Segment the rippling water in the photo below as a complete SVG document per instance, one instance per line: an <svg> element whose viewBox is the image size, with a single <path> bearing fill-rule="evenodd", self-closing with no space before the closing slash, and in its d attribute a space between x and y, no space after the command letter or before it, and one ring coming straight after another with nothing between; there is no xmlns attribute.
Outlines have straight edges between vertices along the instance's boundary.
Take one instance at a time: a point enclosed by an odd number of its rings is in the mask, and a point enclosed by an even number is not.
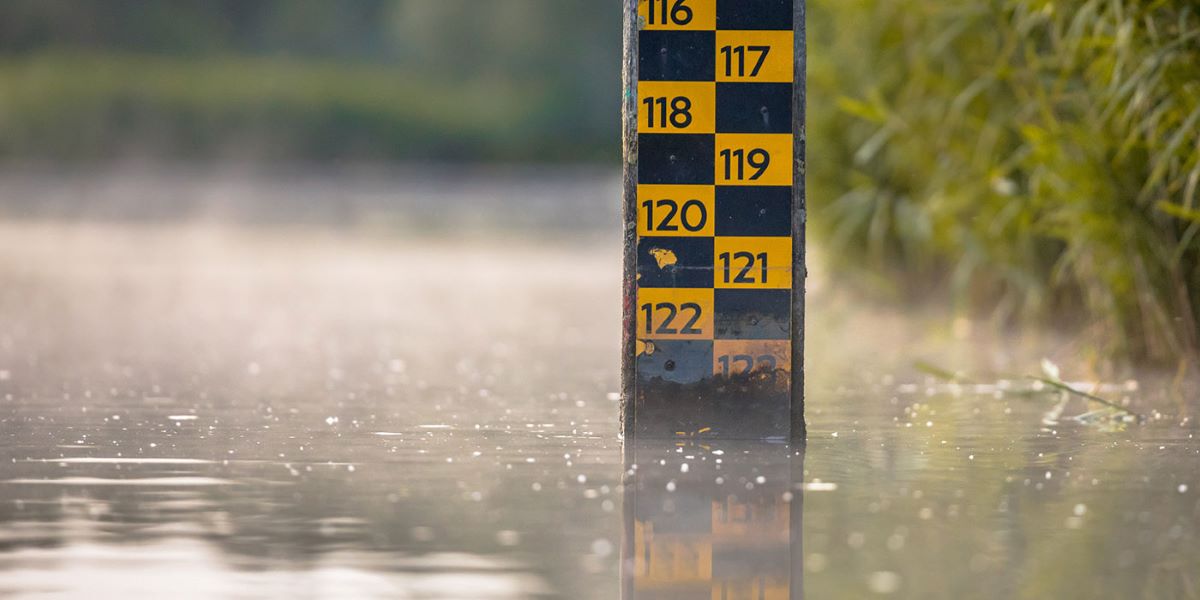
<svg viewBox="0 0 1200 600"><path fill-rule="evenodd" d="M0 225L0 596L16 598L619 598L870 598L1193 598L1200 594L1200 449L1182 397L1165 383L1115 381L1094 390L1147 416L1145 424L1126 423L1091 406L1010 376L960 385L937 382L911 368L916 359L992 373L1032 373L1046 340L992 338L964 324L858 303L814 280L809 343L808 447L706 443L622 445L618 437L619 249L614 238L536 243L528 239L390 238L308 230L19 223Z"/></svg>

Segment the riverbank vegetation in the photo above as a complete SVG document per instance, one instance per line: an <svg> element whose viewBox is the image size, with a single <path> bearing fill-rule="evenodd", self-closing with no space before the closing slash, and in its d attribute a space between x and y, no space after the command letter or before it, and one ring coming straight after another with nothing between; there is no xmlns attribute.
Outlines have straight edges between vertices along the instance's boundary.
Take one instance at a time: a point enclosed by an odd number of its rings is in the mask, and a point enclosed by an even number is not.
<svg viewBox="0 0 1200 600"><path fill-rule="evenodd" d="M0 159L105 160L144 156L189 160L389 160L516 162L617 161L619 124L620 12L606 3L541 0L356 0L350 3L315 0L161 0L150 4L136 0L79 3L73 0L14 0L0 4Z"/></svg>
<svg viewBox="0 0 1200 600"><path fill-rule="evenodd" d="M822 226L843 268L866 269L877 287L908 295L949 285L963 310L983 309L1005 320L1067 326L1085 332L1104 355L1168 361L1196 355L1200 281L1200 17L1194 2L1109 0L1072 1L812 0L810 155L812 220Z"/></svg>

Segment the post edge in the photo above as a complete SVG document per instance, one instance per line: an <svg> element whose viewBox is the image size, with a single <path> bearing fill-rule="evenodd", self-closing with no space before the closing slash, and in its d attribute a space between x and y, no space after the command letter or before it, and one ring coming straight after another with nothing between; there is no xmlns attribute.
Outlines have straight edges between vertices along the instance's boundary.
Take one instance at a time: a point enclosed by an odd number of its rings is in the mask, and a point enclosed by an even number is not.
<svg viewBox="0 0 1200 600"><path fill-rule="evenodd" d="M623 180L622 224L623 228L622 325L621 388L620 392L621 432L627 443L632 437L634 416L636 341L635 337L636 251L637 115L637 25L638 21L637 8L638 0L622 0L623 14L622 102L622 158Z"/></svg>
<svg viewBox="0 0 1200 600"><path fill-rule="evenodd" d="M806 224L807 220L806 201L806 78L807 53L806 32L806 0L795 0L794 9L795 57L793 108L794 163L793 196L795 204L793 208L793 316L791 326L792 349L791 430L792 442L802 447L806 439L805 400L805 322L807 265L806 260Z"/></svg>

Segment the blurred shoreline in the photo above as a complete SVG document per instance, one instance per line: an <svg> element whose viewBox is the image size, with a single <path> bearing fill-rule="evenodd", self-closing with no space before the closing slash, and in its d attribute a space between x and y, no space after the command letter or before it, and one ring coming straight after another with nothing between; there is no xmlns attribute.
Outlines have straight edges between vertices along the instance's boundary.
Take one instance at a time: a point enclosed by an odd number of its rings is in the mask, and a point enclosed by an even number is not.
<svg viewBox="0 0 1200 600"><path fill-rule="evenodd" d="M357 281L386 280L415 268L444 272L443 278L495 277L507 272L546 271L537 277L606 290L618 306L621 235L620 176L615 169L588 167L354 163L209 164L136 162L85 166L35 163L0 165L0 280L10 284L12 306L21 306L19 281L34 295L58 288L55 277L93 279L130 269L172 280L200 269L218 280L233 273L248 280L265 274L286 279L313 270L353 275ZM935 293L918 303L892 295L865 292L849 274L828 265L829 249L811 242L808 260L809 347L813 365L843 365L852 380L878 373L921 375L923 364L971 381L1004 374L1037 375L1042 357L1062 365L1065 372L1097 381L1152 378L1155 398L1136 403L1187 412L1178 401L1197 379L1193 373L1115 363L1094 351L1091 338L1060 328L1011 323L955 310L947 295ZM848 341L866 333L869 346Z"/></svg>
<svg viewBox="0 0 1200 600"><path fill-rule="evenodd" d="M540 338L562 329L572 339L612 348L606 359L615 361L620 327L620 230L543 231L390 229L292 222L266 225L225 220L160 222L0 219L0 344L8 338L11 350L44 346L49 353L102 352L89 360L97 365L133 331L157 339L163 331L174 332L152 352L163 370L189 351L175 346L212 333L198 321L226 330L228 317L209 313L232 302L238 321L250 326L260 312L242 304L262 294L274 297L270 312L304 310L319 297L324 310L336 315L359 296L371 297L372 315L358 315L363 334L403 316L402 339L418 329L451 327L428 310L415 310L414 296L433 307L460 306L456 311L484 324L504 316L508 333ZM914 389L963 391L984 387L1035 385L1047 359L1082 391L1099 394L1159 418L1189 420L1187 400L1200 385L1194 373L1107 364L1088 349L1088 341L1053 328L1013 327L988 319L959 316L943 301L912 303L865 294L828 269L821 246L811 246L807 284L806 367L809 391L816 394L875 388L900 380ZM569 310L578 314L567 322L545 328L545 314ZM1050 408L1057 393L1043 386L1031 400ZM72 342L82 332L98 332L104 343ZM243 345L233 333L216 347L230 350ZM285 331L306 316L270 321ZM612 390L615 367L610 366L603 388ZM547 340L544 351L554 351L554 340ZM1130 393L1120 386L1136 381ZM505 309L500 304L526 298ZM76 362L72 372L88 371Z"/></svg>
<svg viewBox="0 0 1200 600"><path fill-rule="evenodd" d="M616 238L620 231L621 190L619 169L591 166L533 165L510 166L427 163L289 163L239 164L137 161L108 164L67 164L36 162L0 164L0 219L25 222L210 223L239 225L306 226L439 236L493 235L511 233L556 237L596 236Z"/></svg>

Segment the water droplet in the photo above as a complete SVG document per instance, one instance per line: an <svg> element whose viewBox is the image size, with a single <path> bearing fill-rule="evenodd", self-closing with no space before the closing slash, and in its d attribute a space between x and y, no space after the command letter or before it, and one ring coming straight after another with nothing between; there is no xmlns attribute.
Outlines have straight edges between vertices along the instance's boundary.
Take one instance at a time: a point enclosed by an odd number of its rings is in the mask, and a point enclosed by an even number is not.
<svg viewBox="0 0 1200 600"><path fill-rule="evenodd" d="M496 533L496 542L502 546L510 547L518 545L520 541L520 535L518 532L511 530L501 530Z"/></svg>
<svg viewBox="0 0 1200 600"><path fill-rule="evenodd" d="M880 594L892 594L898 591L901 586L902 579L898 574L888 571L879 571L870 574L867 581L868 587L873 593Z"/></svg>
<svg viewBox="0 0 1200 600"><path fill-rule="evenodd" d="M612 554L613 548L613 544L607 539L600 538L593 541L591 548L593 554L600 557L606 557Z"/></svg>

